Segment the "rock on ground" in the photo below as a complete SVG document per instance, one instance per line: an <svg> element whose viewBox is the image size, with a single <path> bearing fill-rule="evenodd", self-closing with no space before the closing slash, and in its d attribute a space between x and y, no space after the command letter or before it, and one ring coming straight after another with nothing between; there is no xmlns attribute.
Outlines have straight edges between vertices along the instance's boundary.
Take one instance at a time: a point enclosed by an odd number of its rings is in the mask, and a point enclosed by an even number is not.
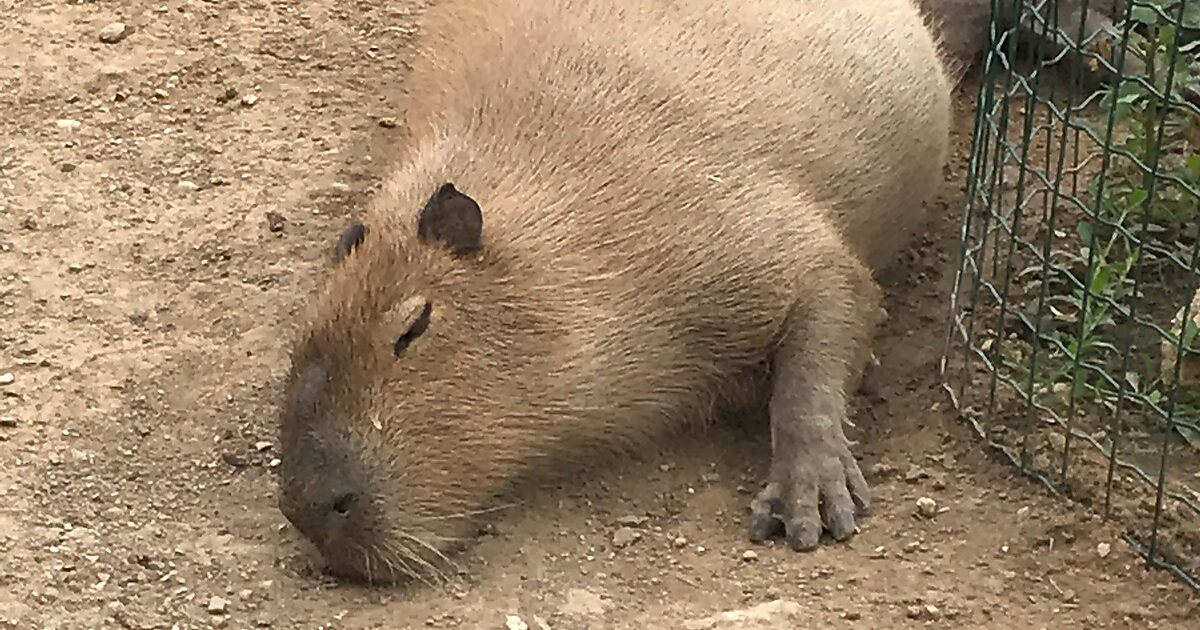
<svg viewBox="0 0 1200 630"><path fill-rule="evenodd" d="M802 610L800 603L789 600L776 600L744 609L723 612L706 618L685 622L685 630L745 630L790 627L790 622L797 621Z"/></svg>

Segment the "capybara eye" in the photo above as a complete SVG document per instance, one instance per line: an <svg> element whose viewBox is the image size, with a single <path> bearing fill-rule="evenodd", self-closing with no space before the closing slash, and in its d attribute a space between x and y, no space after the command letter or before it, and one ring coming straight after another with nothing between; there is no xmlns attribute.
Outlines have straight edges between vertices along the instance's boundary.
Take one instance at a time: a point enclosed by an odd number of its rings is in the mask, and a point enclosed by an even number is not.
<svg viewBox="0 0 1200 630"><path fill-rule="evenodd" d="M425 332L429 325L432 308L431 302L426 302L420 314L411 326L408 331L399 337L394 344L394 352L396 356L400 356L404 351L414 340Z"/></svg>

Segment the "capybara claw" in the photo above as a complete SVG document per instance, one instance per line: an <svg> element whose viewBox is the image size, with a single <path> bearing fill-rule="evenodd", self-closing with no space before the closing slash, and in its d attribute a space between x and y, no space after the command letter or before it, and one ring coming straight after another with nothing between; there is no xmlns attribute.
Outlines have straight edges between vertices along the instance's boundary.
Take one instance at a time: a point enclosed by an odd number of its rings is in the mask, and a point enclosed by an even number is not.
<svg viewBox="0 0 1200 630"><path fill-rule="evenodd" d="M857 519L869 515L870 509L867 484L854 457L845 449L844 453L822 457L805 456L776 481L769 482L752 503L750 531L750 539L760 544L782 532L790 548L797 551L811 551L819 546L822 533L827 533L835 541L848 541L857 531Z"/></svg>

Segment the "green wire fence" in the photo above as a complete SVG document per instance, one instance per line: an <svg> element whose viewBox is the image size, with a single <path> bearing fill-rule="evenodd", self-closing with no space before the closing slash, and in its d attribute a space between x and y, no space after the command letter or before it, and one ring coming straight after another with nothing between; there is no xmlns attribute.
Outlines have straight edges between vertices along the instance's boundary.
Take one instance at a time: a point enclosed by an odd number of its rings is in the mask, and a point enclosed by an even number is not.
<svg viewBox="0 0 1200 630"><path fill-rule="evenodd" d="M1200 159L1200 0L993 0L989 50L983 62L960 243L942 370L943 381L959 412L987 442L1052 490L1086 506L1123 529L1125 539L1156 566L1164 567L1200 590Z"/></svg>

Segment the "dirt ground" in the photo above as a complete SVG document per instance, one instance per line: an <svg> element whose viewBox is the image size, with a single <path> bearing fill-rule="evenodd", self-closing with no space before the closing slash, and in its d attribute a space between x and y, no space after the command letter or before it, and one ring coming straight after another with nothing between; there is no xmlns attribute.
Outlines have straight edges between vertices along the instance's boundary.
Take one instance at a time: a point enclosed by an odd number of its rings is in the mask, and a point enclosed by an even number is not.
<svg viewBox="0 0 1200 630"><path fill-rule="evenodd" d="M814 628L1184 628L1200 610L1200 597L1161 571L1147 569L1109 526L1053 498L990 456L948 408L936 379L970 126L971 84L961 92L957 156L927 242L888 276L890 322L878 343L881 366L869 377L859 402L860 451L879 506L853 541L805 554L747 543L748 500L765 473L766 439L725 428L529 501L506 515L461 558L461 579L451 587L365 588L330 581L275 507L275 408L295 320L318 284L332 240L378 179L388 145L403 139L394 123L416 5L405 1L305 2L176 0L115 2L0 0L0 626L19 628L504 628L507 615L519 615L533 628L676 628L686 620L779 598L803 605L796 625ZM121 41L103 44L98 33L116 19L129 24ZM937 516L920 517L916 505L922 496L937 502Z"/></svg>

